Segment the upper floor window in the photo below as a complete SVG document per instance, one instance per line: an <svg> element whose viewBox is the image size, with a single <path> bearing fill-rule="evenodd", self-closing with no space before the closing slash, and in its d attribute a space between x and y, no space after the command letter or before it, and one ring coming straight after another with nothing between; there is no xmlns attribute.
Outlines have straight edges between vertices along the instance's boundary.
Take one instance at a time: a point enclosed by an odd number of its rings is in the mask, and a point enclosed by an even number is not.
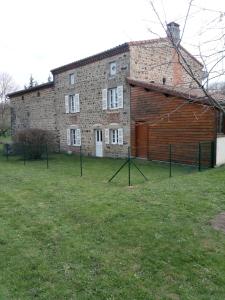
<svg viewBox="0 0 225 300"><path fill-rule="evenodd" d="M69 95L69 111L72 113L76 112L75 111L75 95Z"/></svg>
<svg viewBox="0 0 225 300"><path fill-rule="evenodd" d="M70 73L72 74L69 74L69 83L72 85L76 84L75 83L75 77L74 73Z"/></svg>
<svg viewBox="0 0 225 300"><path fill-rule="evenodd" d="M116 109L123 108L123 86L116 86L118 87L107 89L102 89L102 108L103 110L112 109Z"/></svg>
<svg viewBox="0 0 225 300"><path fill-rule="evenodd" d="M75 113L80 112L80 105L79 94L73 94L69 95L65 95L65 112L68 113Z"/></svg>
<svg viewBox="0 0 225 300"><path fill-rule="evenodd" d="M111 62L110 65L110 76L112 76L116 75L116 62Z"/></svg>
<svg viewBox="0 0 225 300"><path fill-rule="evenodd" d="M111 88L113 89L109 89L108 92L108 107L112 109L114 108L118 108L118 101L117 92L117 88Z"/></svg>

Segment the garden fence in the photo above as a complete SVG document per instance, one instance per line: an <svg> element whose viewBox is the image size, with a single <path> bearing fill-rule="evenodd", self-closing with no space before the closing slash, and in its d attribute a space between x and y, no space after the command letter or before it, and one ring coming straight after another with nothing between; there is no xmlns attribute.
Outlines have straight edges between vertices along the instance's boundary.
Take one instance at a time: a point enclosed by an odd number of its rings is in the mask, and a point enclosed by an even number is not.
<svg viewBox="0 0 225 300"><path fill-rule="evenodd" d="M208 168L214 167L215 163L215 143L213 142L188 143L184 144L175 143L169 144L160 144L148 145L145 147L127 147L127 154L125 160L121 160L121 164L117 170L112 170L112 174L109 174L108 182L110 182L114 180L123 169L127 170L127 175L128 185L132 185L132 175L135 170L144 180L148 180L148 174L145 173L147 165L150 169L152 167L151 162L159 162L167 166L167 176L172 177L176 165L191 166L193 169L201 171ZM26 166L27 161L39 159L45 162L46 167L49 168L49 156L53 156L53 151L49 148L47 144L42 144L35 146L24 143L15 143L13 144L5 144L2 148L3 154L6 158L6 160L10 160L13 156L19 158ZM78 153L71 155L77 158L79 169L79 175L83 177L83 168L84 170L83 162L85 155L85 150L84 152L80 146ZM88 161L85 159L85 169L88 173Z"/></svg>

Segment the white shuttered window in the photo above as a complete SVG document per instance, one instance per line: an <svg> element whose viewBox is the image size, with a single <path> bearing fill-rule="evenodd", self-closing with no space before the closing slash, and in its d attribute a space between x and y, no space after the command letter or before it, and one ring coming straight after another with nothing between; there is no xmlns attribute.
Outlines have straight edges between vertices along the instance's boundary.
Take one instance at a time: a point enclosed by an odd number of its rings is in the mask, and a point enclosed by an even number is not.
<svg viewBox="0 0 225 300"><path fill-rule="evenodd" d="M108 89L103 89L102 92L102 109L105 110L108 108L110 109L114 109L123 108L123 85Z"/></svg>
<svg viewBox="0 0 225 300"><path fill-rule="evenodd" d="M77 146L81 146L81 130L79 129L78 129L71 128L67 129L67 143L68 145Z"/></svg>
<svg viewBox="0 0 225 300"><path fill-rule="evenodd" d="M79 94L74 94L76 95L72 94L74 95L69 95L69 112L71 113L75 113L80 112L80 105L79 98Z"/></svg>
<svg viewBox="0 0 225 300"><path fill-rule="evenodd" d="M111 144L114 144L123 145L123 128L119 128L117 129L110 129L110 138Z"/></svg>

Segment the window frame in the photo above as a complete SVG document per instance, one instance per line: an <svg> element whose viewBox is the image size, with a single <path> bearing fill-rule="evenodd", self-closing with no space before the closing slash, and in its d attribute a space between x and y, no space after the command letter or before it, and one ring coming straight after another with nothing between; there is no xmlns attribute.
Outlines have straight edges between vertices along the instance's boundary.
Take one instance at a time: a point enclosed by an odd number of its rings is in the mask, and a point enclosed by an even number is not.
<svg viewBox="0 0 225 300"><path fill-rule="evenodd" d="M118 129L110 129L110 141L112 145L118 145L119 140L118 137Z"/></svg>
<svg viewBox="0 0 225 300"><path fill-rule="evenodd" d="M74 128L70 128L70 132L71 146L76 146L77 145L76 136L76 129Z"/></svg>
<svg viewBox="0 0 225 300"><path fill-rule="evenodd" d="M70 94L69 97L69 112L71 113L75 113L76 112L75 109L75 94ZM73 105L72 104L73 102ZM73 110L72 108L73 107Z"/></svg>
<svg viewBox="0 0 225 300"><path fill-rule="evenodd" d="M117 72L117 65L116 61L112 61L114 62L110 62L109 65L109 75L111 76L115 76Z"/></svg>
<svg viewBox="0 0 225 300"><path fill-rule="evenodd" d="M74 85L75 83L75 74L74 73L70 73L69 76L69 83L70 85Z"/></svg>
<svg viewBox="0 0 225 300"><path fill-rule="evenodd" d="M113 88L109 88L107 93L107 97L108 107L110 109L118 109L119 107L118 108L119 103L118 102L117 87Z"/></svg>

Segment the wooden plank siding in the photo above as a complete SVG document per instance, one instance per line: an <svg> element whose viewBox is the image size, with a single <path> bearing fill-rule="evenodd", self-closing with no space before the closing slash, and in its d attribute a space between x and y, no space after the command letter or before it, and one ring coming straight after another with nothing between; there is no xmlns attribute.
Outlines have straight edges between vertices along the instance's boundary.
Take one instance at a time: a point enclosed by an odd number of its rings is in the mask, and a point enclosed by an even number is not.
<svg viewBox="0 0 225 300"><path fill-rule="evenodd" d="M198 163L198 143L203 141L202 151L203 161L205 165L211 165L211 142L216 139L216 111L213 107L196 103L190 103L185 99L163 94L163 93L148 90L142 87L135 86L131 86L131 152L133 156L138 156L156 160L168 161L169 157L169 144L173 144L173 155L172 160L175 162L194 164ZM147 134L141 132L141 127L145 128L148 127ZM140 141L140 134L146 141ZM147 145L147 150L143 149L144 145Z"/></svg>

